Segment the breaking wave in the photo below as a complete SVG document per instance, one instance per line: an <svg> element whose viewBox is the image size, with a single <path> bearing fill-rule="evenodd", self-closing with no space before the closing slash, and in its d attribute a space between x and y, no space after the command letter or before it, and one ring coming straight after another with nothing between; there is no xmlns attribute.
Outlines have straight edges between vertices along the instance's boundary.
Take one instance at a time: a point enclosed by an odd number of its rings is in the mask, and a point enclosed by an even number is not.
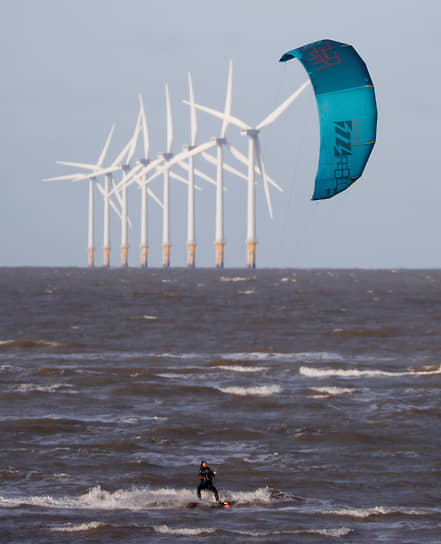
<svg viewBox="0 0 441 544"><path fill-rule="evenodd" d="M347 394L351 394L355 392L355 389L350 388L334 387L331 386L327 387L314 387L310 388L311 391L317 393L317 395L314 395L314 398L323 398L337 396Z"/></svg>
<svg viewBox="0 0 441 544"><path fill-rule="evenodd" d="M349 528L343 527L338 528L318 529L290 529L278 531L238 531L237 533L244 536L261 537L268 537L280 535L319 535L333 537L338 538L346 536L352 532L353 530Z"/></svg>
<svg viewBox="0 0 441 544"><path fill-rule="evenodd" d="M0 496L0 508L14 508L25 505L61 509L65 508L101 510L119 510L123 509L135 511L141 511L151 509L174 509L185 508L188 503L195 501L195 489L155 488L148 486L140 488L135 487L127 490L121 489L111 492L103 489L99 485L90 489L84 494L76 497L66 496L62 497L44 496L6 497ZM225 491L224 495L228 500L233 501L238 505L268 505L271 501L271 490L267 487L257 489L253 491Z"/></svg>
<svg viewBox="0 0 441 544"><path fill-rule="evenodd" d="M371 508L344 508L337 510L322 511L321 514L356 518L360 519L364 519L378 516L397 515L420 516L429 514L428 510L402 507L388 507L378 506Z"/></svg>
<svg viewBox="0 0 441 544"><path fill-rule="evenodd" d="M222 387L215 388L220 391L227 394L242 396L269 396L280 393L281 389L279 385L272 385L268 386L241 387L238 386Z"/></svg>
<svg viewBox="0 0 441 544"><path fill-rule="evenodd" d="M398 377L410 375L422 375L441 374L441 366L434 370L411 370L400 372L396 372L377 370L341 369L318 368L301 366L299 370L300 375L308 377L329 377L333 376L338 377Z"/></svg>
<svg viewBox="0 0 441 544"><path fill-rule="evenodd" d="M161 534L164 534L180 536L198 536L211 534L216 532L216 529L212 528L172 528L164 524L165 525L153 526L154 531Z"/></svg>
<svg viewBox="0 0 441 544"><path fill-rule="evenodd" d="M70 524L62 527L54 527L50 528L50 532L55 532L72 533L81 532L96 531L107 526L105 523L94 521L88 522L74 525Z"/></svg>
<svg viewBox="0 0 441 544"><path fill-rule="evenodd" d="M215 367L215 368L228 371L235 372L251 373L256 372L261 372L267 370L267 368L265 367L258 367L234 365L220 365Z"/></svg>

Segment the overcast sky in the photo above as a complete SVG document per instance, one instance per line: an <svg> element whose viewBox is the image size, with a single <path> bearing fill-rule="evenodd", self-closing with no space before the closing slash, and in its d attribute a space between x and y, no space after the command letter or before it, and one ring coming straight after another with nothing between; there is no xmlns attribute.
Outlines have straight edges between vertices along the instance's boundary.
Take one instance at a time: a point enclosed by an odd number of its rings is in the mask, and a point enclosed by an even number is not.
<svg viewBox="0 0 441 544"><path fill-rule="evenodd" d="M0 168L2 191L0 202L0 266L84 266L87 262L87 183L42 183L40 178L68 174L74 170L55 164L56 160L96 162L112 123L117 125L105 164L111 162L132 134L138 110L138 93L142 92L149 126L152 156L166 149L164 83L169 83L174 123L174 153L190 140L189 113L181 99L187 98L187 71L192 71L196 102L223 109L229 59L233 60L233 114L252 124L257 124L307 78L299 62L277 63L283 52L316 40L329 38L353 45L366 62L375 86L378 106L377 142L362 178L342 194L325 201L311 202L318 157L319 135L316 102L310 87L274 125L263 130L261 138L267 173L284 188L284 194L272 191L274 219L268 217L260 179L257 188L257 266L262 267L355 267L376 268L441 266L441 228L440 125L441 72L439 59L441 8L439 0L374 0L359 2L352 0L222 0L75 0L0 0L0 52L2 71L0 94ZM242 267L246 262L246 182L226 174L225 179L225 267ZM214 264L215 189L201 181L197 199L197 265L206 267ZM172 181L171 266L186 265L186 186ZM132 188L129 194L129 214L134 224L130 232L129 265L139 266L139 191ZM149 222L150 264L161 266L161 210L151 202ZM220 133L220 122L198 112L199 143ZM96 194L96 262L102 263L102 198ZM112 266L119 264L120 226L116 216L112 218ZM226 136L246 153L247 140L231 125ZM215 168L198 161L199 167L214 177ZM162 189L160 179L150 187L161 197ZM242 168L226 151L225 160L235 167Z"/></svg>

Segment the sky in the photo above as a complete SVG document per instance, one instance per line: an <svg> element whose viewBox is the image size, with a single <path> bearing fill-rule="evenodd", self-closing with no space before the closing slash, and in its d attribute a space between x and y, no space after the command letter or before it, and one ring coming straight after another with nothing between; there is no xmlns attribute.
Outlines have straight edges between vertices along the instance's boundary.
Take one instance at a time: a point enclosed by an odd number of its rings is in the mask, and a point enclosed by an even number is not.
<svg viewBox="0 0 441 544"><path fill-rule="evenodd" d="M138 111L138 92L143 96L150 134L150 156L166 149L164 84L169 84L174 127L173 151L177 154L190 139L190 113L181 100L188 98L187 71L192 73L196 102L223 110L229 59L233 61L233 114L253 126L268 114L308 78L299 62L278 63L283 52L325 38L352 44L366 62L376 90L378 113L377 141L362 178L342 194L325 201L311 201L318 160L319 134L317 110L312 89L308 88L276 122L262 131L261 140L267 174L283 188L283 193L271 190L274 218L269 217L260 178L257 187L257 267L304 268L441 268L441 180L440 176L441 74L438 54L441 7L439 0L372 0L363 3L350 0L222 0L167 0L0 0L0 58L2 69L0 92L0 171L2 191L0 202L0 266L86 266L88 182L41 182L42 178L72 173L73 169L56 164L57 160L96 162L112 124L117 124L105 164L110 163L132 135ZM246 262L246 181L225 174L225 267L244 267ZM215 189L200 180L196 198L197 266L214 266ZM171 266L186 266L186 186L171 181ZM133 224L129 234L129 265L139 266L140 192L133 187L129 192L129 214ZM161 265L161 209L153 202L149 204L149 261L154 268ZM199 111L197 141L201 143L219 134L221 122ZM102 198L96 193L96 265L102 263ZM111 266L119 266L120 223L115 213L111 223ZM248 141L231 125L226 137L246 154ZM197 167L214 177L214 167L198 160ZM245 172L245 168L225 152L225 161ZM159 178L150 188L161 198L162 188Z"/></svg>

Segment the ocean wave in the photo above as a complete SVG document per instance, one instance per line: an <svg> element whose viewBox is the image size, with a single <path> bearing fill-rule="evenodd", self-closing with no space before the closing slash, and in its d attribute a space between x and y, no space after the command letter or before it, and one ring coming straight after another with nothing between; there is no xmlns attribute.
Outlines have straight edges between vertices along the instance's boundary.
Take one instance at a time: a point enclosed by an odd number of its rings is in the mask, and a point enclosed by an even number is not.
<svg viewBox="0 0 441 544"><path fill-rule="evenodd" d="M316 398L323 398L337 396L347 394L353 394L356 390L351 388L347 388L328 386L330 387L313 387L309 389L318 394L313 397Z"/></svg>
<svg viewBox="0 0 441 544"><path fill-rule="evenodd" d="M7 348L24 348L28 349L37 348L47 347L52 348L64 348L69 346L65 343L53 341L39 340L35 341L31 340L21 340L13 339L11 340L0 340L0 349Z"/></svg>
<svg viewBox="0 0 441 544"><path fill-rule="evenodd" d="M371 517L393 515L421 516L430 514L429 510L401 507L390 507L378 506L371 508L344 508L337 510L331 510L320 512L324 515L331 515L356 518L359 519L366 519Z"/></svg>
<svg viewBox="0 0 441 544"><path fill-rule="evenodd" d="M21 393L35 393L33 392L50 393L63 392L71 394L77 393L77 391L72 390L73 386L70 384L61 383L44 386L31 383L26 383L22 384L19 384L13 387L10 391Z"/></svg>
<svg viewBox="0 0 441 544"><path fill-rule="evenodd" d="M260 538L265 537L289 535L319 535L332 537L339 538L346 536L354 531L350 528L344 527L340 527L338 528L312 529L289 529L277 531L248 531L244 530L235 532L236 533L244 536L248 536Z"/></svg>
<svg viewBox="0 0 441 544"><path fill-rule="evenodd" d="M237 352L239 353L219 354L218 357L222 359L233 359L237 361L266 361L279 360L289 362L326 362L341 361L343 360L343 356L337 353L331 352L293 352L289 353L273 352Z"/></svg>
<svg viewBox="0 0 441 544"><path fill-rule="evenodd" d="M168 526L164 524L164 525L153 526L153 530L158 533L163 534L181 536L199 536L211 534L215 533L217 529L211 528L173 528Z"/></svg>
<svg viewBox="0 0 441 544"><path fill-rule="evenodd" d="M244 396L269 396L280 393L281 389L279 385L271 385L267 386L241 387L240 386L220 387L215 388L224 393L233 395Z"/></svg>
<svg viewBox="0 0 441 544"><path fill-rule="evenodd" d="M82 495L75 497L68 496L62 497L42 496L6 497L0 496L0 507L7 508L14 508L25 505L62 509L120 510L125 509L135 511L142 511L150 509L167 509L185 508L189 502L195 501L195 490L186 488L155 488L148 486L140 488L136 487L127 490L121 489L112 492L102 489L99 484ZM224 491L223 495L230 501L234 501L238 505L244 506L259 505L268 505L271 501L271 491L268 487L256 489L252 491Z"/></svg>
<svg viewBox="0 0 441 544"><path fill-rule="evenodd" d="M153 315L141 315L137 316L129 316L127 319L130 321L155 321L159 319L157 316Z"/></svg>
<svg viewBox="0 0 441 544"><path fill-rule="evenodd" d="M350 377L348 378L357 377L398 377L412 375L419 375L421 376L441 373L441 366L434 370L419 370L415 369L399 372L395 372L379 370L339 369L319 368L301 366L299 370L299 374L308 377Z"/></svg>
<svg viewBox="0 0 441 544"><path fill-rule="evenodd" d="M93 521L91 522L87 522L79 524L69 524L65 526L61 527L51 527L49 530L52 532L75 533L78 532L88 532L92 531L94 532L100 529L109 526L103 522Z"/></svg>
<svg viewBox="0 0 441 544"><path fill-rule="evenodd" d="M224 370L234 372L248 373L261 372L267 370L267 368L265 367L242 366L238 365L217 365L215 368L222 370Z"/></svg>
<svg viewBox="0 0 441 544"><path fill-rule="evenodd" d="M239 282L252 281L256 280L256 276L245 277L239 276L233 277L229 277L221 276L220 279L221 282L232 282L234 283Z"/></svg>

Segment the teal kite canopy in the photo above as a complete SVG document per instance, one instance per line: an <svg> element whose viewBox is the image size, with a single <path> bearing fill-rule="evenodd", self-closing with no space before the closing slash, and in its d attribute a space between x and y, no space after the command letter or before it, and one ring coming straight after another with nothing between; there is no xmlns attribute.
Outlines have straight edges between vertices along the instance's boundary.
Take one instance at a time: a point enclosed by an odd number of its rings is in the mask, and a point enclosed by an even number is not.
<svg viewBox="0 0 441 544"><path fill-rule="evenodd" d="M287 52L280 58L280 62L285 62L295 57L302 63L308 74L315 92L320 124L320 154L314 189L313 200L329 198L343 191L361 176L374 146L376 137L377 111L374 87L365 63L351 45L327 39L302 46Z"/></svg>

